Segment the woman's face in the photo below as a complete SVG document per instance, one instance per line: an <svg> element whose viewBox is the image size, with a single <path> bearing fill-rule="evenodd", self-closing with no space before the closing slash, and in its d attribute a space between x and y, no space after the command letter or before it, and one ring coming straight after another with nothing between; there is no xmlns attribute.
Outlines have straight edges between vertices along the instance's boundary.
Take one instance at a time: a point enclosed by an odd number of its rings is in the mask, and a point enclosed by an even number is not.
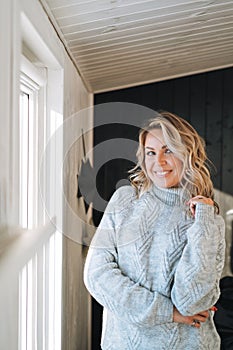
<svg viewBox="0 0 233 350"><path fill-rule="evenodd" d="M154 184L159 187L163 188L178 187L181 179L182 173L182 161L175 156L167 147L164 139L163 134L161 129L153 129L146 135L145 144L145 166L147 175Z"/></svg>

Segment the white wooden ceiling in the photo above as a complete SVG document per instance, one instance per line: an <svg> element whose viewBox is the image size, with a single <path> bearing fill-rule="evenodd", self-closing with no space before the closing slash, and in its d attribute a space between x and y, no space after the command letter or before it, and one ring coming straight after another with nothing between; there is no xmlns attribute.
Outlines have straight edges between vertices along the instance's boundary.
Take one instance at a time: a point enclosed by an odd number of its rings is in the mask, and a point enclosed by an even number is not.
<svg viewBox="0 0 233 350"><path fill-rule="evenodd" d="M225 67L233 66L233 0L110 0L40 0L62 39L68 51L73 58L90 92L95 92L105 91L157 81Z"/></svg>

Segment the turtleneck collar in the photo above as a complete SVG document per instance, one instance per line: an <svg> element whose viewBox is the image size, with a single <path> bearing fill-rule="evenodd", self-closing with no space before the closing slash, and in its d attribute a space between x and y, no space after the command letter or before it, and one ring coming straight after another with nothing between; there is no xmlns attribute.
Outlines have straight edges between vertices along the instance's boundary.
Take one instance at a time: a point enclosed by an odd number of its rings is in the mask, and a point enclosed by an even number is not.
<svg viewBox="0 0 233 350"><path fill-rule="evenodd" d="M190 195L188 191L180 187L178 188L161 188L154 185L152 185L150 192L160 200L166 204L170 206L179 205L183 205L190 199Z"/></svg>

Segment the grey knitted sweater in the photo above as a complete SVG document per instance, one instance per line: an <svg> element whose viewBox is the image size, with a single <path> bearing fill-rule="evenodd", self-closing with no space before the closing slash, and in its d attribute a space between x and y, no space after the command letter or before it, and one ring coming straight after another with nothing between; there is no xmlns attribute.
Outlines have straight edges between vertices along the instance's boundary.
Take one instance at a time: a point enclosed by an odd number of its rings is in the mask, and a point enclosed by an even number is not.
<svg viewBox="0 0 233 350"><path fill-rule="evenodd" d="M209 312L209 318L199 329L183 324L173 322L173 304L184 315L193 315L214 305L219 296L219 281L224 263L225 248L224 231L224 222L221 216L215 214L212 206L204 204L197 204L196 209L195 220L188 215L186 202L189 198L179 189L162 189L154 186L138 199L133 188L129 186L123 186L115 192L109 203L89 249L84 272L84 281L87 288L92 295L104 308L101 349L109 350L220 350L220 340L213 322L213 311Z"/></svg>

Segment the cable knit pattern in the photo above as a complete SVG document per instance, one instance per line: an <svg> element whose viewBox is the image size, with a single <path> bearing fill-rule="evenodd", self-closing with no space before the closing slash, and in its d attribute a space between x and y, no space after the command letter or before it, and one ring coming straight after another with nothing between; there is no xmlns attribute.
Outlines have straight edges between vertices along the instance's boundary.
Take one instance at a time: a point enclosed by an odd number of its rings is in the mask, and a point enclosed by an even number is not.
<svg viewBox="0 0 233 350"><path fill-rule="evenodd" d="M154 186L138 199L133 188L129 186L124 186L117 190L112 197L94 237L86 261L84 275L84 281L88 290L98 302L104 306L102 341L102 350L215 350L220 349L220 341L213 322L213 312L210 310L210 317L199 329L186 325L173 322L173 304L183 315L193 315L214 305L219 297L219 281L224 263L225 249L224 222L221 216L214 214L214 207L204 204L197 204L195 220L188 215L186 202L189 199L182 189L162 189Z"/></svg>

